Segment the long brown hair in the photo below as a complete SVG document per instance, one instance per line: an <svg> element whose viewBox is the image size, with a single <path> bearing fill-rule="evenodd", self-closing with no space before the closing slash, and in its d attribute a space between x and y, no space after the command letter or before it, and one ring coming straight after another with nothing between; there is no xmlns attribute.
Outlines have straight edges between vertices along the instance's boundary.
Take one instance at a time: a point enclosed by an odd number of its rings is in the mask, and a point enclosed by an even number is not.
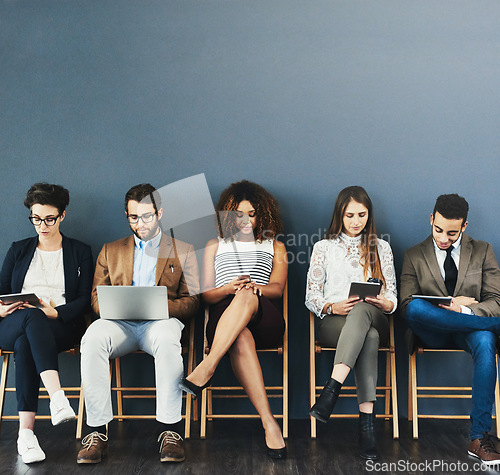
<svg viewBox="0 0 500 475"><path fill-rule="evenodd" d="M377 237L373 211L373 205L366 191L360 186L350 186L340 191L335 204L331 223L325 237L331 239L339 236L343 229L343 218L348 204L352 201L359 203L366 207L368 211L368 219L366 225L361 233L361 254L360 263L363 267L364 277L366 280L370 268L372 277L382 280L384 287L386 282L382 272L380 260L377 245Z"/></svg>
<svg viewBox="0 0 500 475"><path fill-rule="evenodd" d="M257 241L261 241L265 239L273 239L276 235L282 231L282 224L280 216L278 203L272 195L260 185L246 180L243 180L232 184L222 192L216 207L218 220L219 236L224 239L233 239L235 234L239 232L235 222L235 212L242 201L250 201L256 212L256 225L254 229L254 237Z"/></svg>

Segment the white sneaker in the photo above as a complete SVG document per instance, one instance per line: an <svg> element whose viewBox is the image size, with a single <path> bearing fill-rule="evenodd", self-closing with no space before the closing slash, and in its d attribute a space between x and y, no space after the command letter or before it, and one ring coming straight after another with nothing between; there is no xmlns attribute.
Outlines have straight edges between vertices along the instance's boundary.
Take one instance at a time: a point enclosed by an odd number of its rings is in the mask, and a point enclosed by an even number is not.
<svg viewBox="0 0 500 475"><path fill-rule="evenodd" d="M75 413L65 395L63 390L60 390L54 393L50 401L50 408L52 424L55 426L68 421L75 419L76 417Z"/></svg>
<svg viewBox="0 0 500 475"><path fill-rule="evenodd" d="M18 452L21 456L24 463L27 464L31 463L38 462L45 460L46 456L42 449L40 447L37 438L31 429L22 429L19 433L17 444Z"/></svg>

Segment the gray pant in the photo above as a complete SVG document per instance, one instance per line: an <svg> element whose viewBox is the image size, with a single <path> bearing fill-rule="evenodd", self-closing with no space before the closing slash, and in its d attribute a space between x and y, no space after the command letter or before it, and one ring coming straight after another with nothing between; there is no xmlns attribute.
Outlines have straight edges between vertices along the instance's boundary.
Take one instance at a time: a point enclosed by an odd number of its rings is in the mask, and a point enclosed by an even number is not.
<svg viewBox="0 0 500 475"><path fill-rule="evenodd" d="M318 340L321 345L327 347L336 347L334 365L342 363L354 370L358 403L371 402L376 401L376 386L378 370L378 350L380 341L384 344L389 340L389 325L387 316L380 310L371 304L362 302L355 305L347 316L336 315L326 316L318 322Z"/></svg>

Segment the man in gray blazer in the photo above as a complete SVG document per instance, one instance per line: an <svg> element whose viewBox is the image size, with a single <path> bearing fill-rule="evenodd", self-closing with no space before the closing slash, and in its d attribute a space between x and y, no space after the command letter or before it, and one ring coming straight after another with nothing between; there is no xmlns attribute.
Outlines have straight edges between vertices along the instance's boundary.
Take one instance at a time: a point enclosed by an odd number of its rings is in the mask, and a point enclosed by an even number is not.
<svg viewBox="0 0 500 475"><path fill-rule="evenodd" d="M467 226L468 202L457 194L439 195L430 219L432 234L426 240L406 251L401 278L401 306L411 330L427 346L433 348L458 348L469 352L473 359L474 369L472 389L473 408L471 412L471 429L468 453L478 458L485 464L492 465L500 462L500 456L488 435L492 422L492 411L496 378L496 345L500 331L500 271L491 244L473 239L464 233ZM412 299L412 295L452 296L450 305L434 305L423 299Z"/></svg>

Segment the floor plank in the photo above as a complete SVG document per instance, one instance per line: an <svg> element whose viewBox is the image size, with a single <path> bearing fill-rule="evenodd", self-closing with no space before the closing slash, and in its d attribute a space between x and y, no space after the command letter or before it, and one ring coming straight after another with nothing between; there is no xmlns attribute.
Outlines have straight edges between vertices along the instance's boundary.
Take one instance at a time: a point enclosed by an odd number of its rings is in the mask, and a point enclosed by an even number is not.
<svg viewBox="0 0 500 475"><path fill-rule="evenodd" d="M160 464L157 439L158 431L154 421L137 421L113 422L108 456L101 464L81 466L76 464L76 455L81 445L74 438L74 422L53 428L48 420L37 422L36 433L47 456L47 460L37 464L25 465L16 452L17 422L3 422L0 437L0 474L7 474L118 474L152 474L156 473L183 474L236 474L240 475L329 474L349 475L363 473L394 473L403 474L428 473L451 474L481 472L477 460L467 455L469 421L427 420L420 422L420 439L412 440L410 424L405 420L400 421L401 436L399 440L392 440L392 426L390 422L377 421L377 429L381 459L378 466L368 464L357 456L357 420L337 420L326 425L318 424L318 439L309 439L309 420L295 420L290 422L290 437L287 442L289 457L283 461L270 460L266 455L263 432L257 420L217 421L208 424L207 439L203 440L196 436L186 441L186 462L178 464ZM500 474L500 470L484 470L480 473ZM198 424L193 423L194 435L200 430Z"/></svg>

